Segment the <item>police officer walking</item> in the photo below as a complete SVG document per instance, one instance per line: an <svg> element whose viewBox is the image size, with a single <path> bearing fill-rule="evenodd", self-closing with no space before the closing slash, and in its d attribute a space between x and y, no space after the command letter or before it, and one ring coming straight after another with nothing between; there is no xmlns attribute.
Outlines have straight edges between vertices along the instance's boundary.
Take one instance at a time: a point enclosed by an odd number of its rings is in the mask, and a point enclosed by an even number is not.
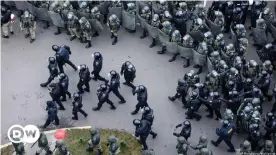
<svg viewBox="0 0 276 155"><path fill-rule="evenodd" d="M140 142L143 146L143 150L147 150L148 148L147 143L146 145L146 140L149 134L150 134L151 128L150 122L146 120L142 120L136 119L132 121L134 122L132 123L136 126L135 135L135 136L140 138Z"/></svg>
<svg viewBox="0 0 276 155"><path fill-rule="evenodd" d="M78 112L79 112L85 116L83 117L87 117L89 115L82 109L83 105L82 102L82 98L81 94L77 93L74 93L73 95L73 99L74 99L72 103L73 107L72 114L75 115L71 118L74 120L78 120Z"/></svg>
<svg viewBox="0 0 276 155"><path fill-rule="evenodd" d="M132 88L133 89L135 89L135 87L132 83L134 80L136 76L136 71L135 67L130 63L132 62L127 61L126 62L122 64L121 70L120 74L123 75L124 75L125 82L123 84L128 86Z"/></svg>
<svg viewBox="0 0 276 155"><path fill-rule="evenodd" d="M148 106L147 99L148 94L147 93L147 88L145 86L141 85L137 86L136 87L133 91L133 94L134 96L137 92L137 97L138 103L137 103L134 111L130 113L133 115L137 114L140 108L143 108Z"/></svg>
<svg viewBox="0 0 276 155"><path fill-rule="evenodd" d="M63 105L60 100L61 94L61 88L59 84L60 83L51 83L48 88L49 89L49 93L52 98L52 100L58 104L59 106L59 110L65 110L64 106Z"/></svg>
<svg viewBox="0 0 276 155"><path fill-rule="evenodd" d="M95 111L99 111L104 103L106 102L111 106L110 109L115 110L116 108L113 103L113 102L109 100L108 86L105 84L101 84L99 89L97 90L97 94L99 101L97 105L97 107L91 108Z"/></svg>
<svg viewBox="0 0 276 155"><path fill-rule="evenodd" d="M152 127L154 119L153 109L149 107L144 107L142 115L141 120L146 120L150 122L150 126ZM158 133L153 132L151 127L150 134L151 134L153 139L156 138L157 134Z"/></svg>
<svg viewBox="0 0 276 155"><path fill-rule="evenodd" d="M196 113L200 107L201 106L201 102L198 97L198 93L194 91L191 94L189 101L188 99L188 103L189 107L188 110L186 114L187 115L186 119L191 119L196 118L197 122L198 121L202 118L202 116Z"/></svg>
<svg viewBox="0 0 276 155"><path fill-rule="evenodd" d="M183 108L188 108L188 105L186 99L187 92L189 87L188 86L187 82L182 79L179 79L178 81L178 85L176 91L178 92L173 96L169 96L168 99L172 101L176 101L174 100L181 97L182 98Z"/></svg>
<svg viewBox="0 0 276 155"><path fill-rule="evenodd" d="M185 121L181 124L179 124L175 127L173 135L177 137L184 137L186 140L186 142L191 135L191 131L192 129L190 121L187 120ZM178 127L182 127L181 131L182 132L178 133L175 132L177 128L180 128Z"/></svg>
<svg viewBox="0 0 276 155"><path fill-rule="evenodd" d="M1 20L1 24L3 31L3 36L1 37L5 38L9 38L9 31L11 35L12 34L14 33L12 27L12 23L10 23L14 21L11 21L11 15L12 15L10 10L6 7L5 6L1 6L1 15L2 13Z"/></svg>
<svg viewBox="0 0 276 155"><path fill-rule="evenodd" d="M56 59L53 57L49 57L48 59L49 65L48 63L48 68L50 75L46 83L44 83L40 84L41 87L45 87L49 84L54 80L54 78L58 76L58 72Z"/></svg>
<svg viewBox="0 0 276 155"><path fill-rule="evenodd" d="M35 32L36 28L36 24L35 17L26 10L22 16L21 15L20 21L20 25L21 31L25 30L25 38L31 37L30 43L32 43L35 39L36 34Z"/></svg>
<svg viewBox="0 0 276 155"><path fill-rule="evenodd" d="M35 155L39 155L44 149L46 153L44 154L46 155L52 155L53 153L50 149L47 137L45 133L41 132L38 141L37 139L39 149L38 152L37 150Z"/></svg>
<svg viewBox="0 0 276 155"><path fill-rule="evenodd" d="M59 83L61 88L61 92L62 100L60 101L66 101L66 96L67 94L70 100L71 98L71 94L68 90L69 83L69 79L67 75L63 73L60 73L59 76Z"/></svg>
<svg viewBox="0 0 276 155"><path fill-rule="evenodd" d="M111 91L120 99L119 104L121 104L126 103L125 99L123 97L120 93L119 91L120 85L120 76L116 71L112 70L112 72L111 70L109 74L110 78L109 87L108 93L112 92Z"/></svg>
<svg viewBox="0 0 276 155"><path fill-rule="evenodd" d="M85 64L81 64L80 67L79 77L80 77L79 81L77 85L77 87L79 91L80 94L84 93L84 90L88 92L90 92L90 88L89 81L91 80L90 73L88 68ZM82 87L83 87L84 84L86 88L83 89Z"/></svg>
<svg viewBox="0 0 276 155"><path fill-rule="evenodd" d="M90 73L95 76L92 79L96 81L98 80L103 81L106 83L108 83L108 80L107 80L99 75L102 68L103 61L103 57L102 56L99 52L94 52L96 53L92 54L93 59L94 58L93 67L93 71Z"/></svg>
<svg viewBox="0 0 276 155"><path fill-rule="evenodd" d="M226 150L229 152L235 152L235 149L232 143L231 144L231 139L235 129L234 130L234 125L229 123L227 120L224 120L223 123L223 125L221 129L217 128L216 130L216 134L220 137L216 140L218 141L211 140L211 143L215 146L217 147L222 141L224 141L230 149Z"/></svg>
<svg viewBox="0 0 276 155"><path fill-rule="evenodd" d="M66 62L69 65L76 71L78 70L77 68L70 60L71 51L69 46L65 45L57 46L59 45L53 45L52 48L54 52L55 50L56 54L56 58L58 65L60 73L64 73L63 64L64 66Z"/></svg>
<svg viewBox="0 0 276 155"><path fill-rule="evenodd" d="M46 111L48 111L48 115L47 119L45 123L42 127L42 128L46 128L49 124L50 125L51 122L55 121L55 125L57 125L58 127L59 123L59 119L57 115L57 108L55 102L51 101L47 101L46 105L47 103Z"/></svg>

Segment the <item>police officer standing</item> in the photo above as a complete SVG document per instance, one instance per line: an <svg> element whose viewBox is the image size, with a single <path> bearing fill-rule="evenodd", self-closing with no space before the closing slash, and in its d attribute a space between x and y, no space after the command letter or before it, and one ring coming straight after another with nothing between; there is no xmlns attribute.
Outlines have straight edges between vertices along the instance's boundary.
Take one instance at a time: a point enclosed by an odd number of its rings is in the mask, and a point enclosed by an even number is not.
<svg viewBox="0 0 276 155"><path fill-rule="evenodd" d="M55 50L56 54L55 54L59 69L60 73L64 73L63 64L64 66L66 62L69 65L76 71L78 70L77 68L70 60L71 51L69 46L65 45L57 46L59 45L53 45L52 48L54 52Z"/></svg>
<svg viewBox="0 0 276 155"><path fill-rule="evenodd" d="M174 100L181 97L182 98L183 108L188 108L188 103L187 105L186 97L188 90L189 87L188 86L187 82L185 80L181 79L178 80L178 85L176 91L177 93L173 96L169 96L168 99L172 101L176 101Z"/></svg>
<svg viewBox="0 0 276 155"><path fill-rule="evenodd" d="M128 86L132 88L133 89L137 88L131 83L134 81L134 80L136 76L136 71L135 67L130 63L132 62L127 61L126 62L122 64L121 70L120 74L123 75L124 75L125 82L123 84Z"/></svg>
<svg viewBox="0 0 276 155"><path fill-rule="evenodd" d="M31 37L30 43L31 43L35 40L36 32L35 33L36 28L36 24L35 17L26 10L22 16L21 15L20 21L20 25L21 31L25 30L25 38Z"/></svg>
<svg viewBox="0 0 276 155"><path fill-rule="evenodd" d="M115 38L114 39L112 43L112 45L115 45L116 44L118 40L118 36L117 32L119 31L120 27L120 21L116 15L114 14L112 14L109 18L107 24L108 28L109 27L111 34L111 38Z"/></svg>
<svg viewBox="0 0 276 155"><path fill-rule="evenodd" d="M275 134L276 130L276 120L274 114L271 112L269 112L266 114L265 125L264 127L266 131L264 138L269 140L271 139L271 135Z"/></svg>
<svg viewBox="0 0 276 155"><path fill-rule="evenodd" d="M48 68L50 75L46 83L44 83L40 84L41 87L45 87L49 84L54 80L54 78L58 76L58 72L56 59L53 57L49 57L48 59L49 65L48 63Z"/></svg>
<svg viewBox="0 0 276 155"><path fill-rule="evenodd" d="M98 52L94 52L96 53L92 54L93 59L94 57L93 66L93 71L90 73L95 76L92 79L96 81L98 80L103 81L106 83L108 83L108 80L107 80L99 75L102 68L103 59L102 55Z"/></svg>
<svg viewBox="0 0 276 155"><path fill-rule="evenodd" d="M60 73L59 76L59 83L61 88L61 92L62 100L60 101L66 101L66 96L67 94L70 100L71 98L71 94L68 90L69 83L69 79L67 75L63 73Z"/></svg>
<svg viewBox="0 0 276 155"><path fill-rule="evenodd" d="M194 91L191 94L190 99L188 101L189 108L186 114L187 115L186 119L191 119L196 118L197 122L198 121L202 118L202 116L196 113L200 107L201 106L201 102L198 97L198 93Z"/></svg>
<svg viewBox="0 0 276 155"><path fill-rule="evenodd" d="M126 103L125 99L123 97L120 93L119 91L120 85L120 76L116 71L112 70L112 72L111 70L109 74L110 78L109 87L108 93L112 92L111 91L120 99L119 104L121 104Z"/></svg>
<svg viewBox="0 0 276 155"><path fill-rule="evenodd" d="M80 67L79 77L80 77L79 81L77 85L78 89L80 94L84 93L84 90L88 92L90 92L90 88L89 81L91 80L90 73L88 68L85 64L81 64ZM83 89L82 87L83 87L84 84L86 88Z"/></svg>
<svg viewBox="0 0 276 155"><path fill-rule="evenodd" d="M63 105L60 100L61 94L61 88L59 83L51 83L48 88L49 89L49 93L52 98L52 100L58 104L59 106L59 110L65 110L64 106Z"/></svg>
<svg viewBox="0 0 276 155"><path fill-rule="evenodd" d="M1 24L3 31L3 36L1 37L5 38L9 38L9 31L11 35L12 34L14 33L12 27L12 23L10 23L14 21L11 21L11 15L12 15L10 10L6 7L5 6L1 6L1 15L2 13L1 20Z"/></svg>
<svg viewBox="0 0 276 155"><path fill-rule="evenodd" d="M212 99L211 100L211 101L202 100L204 101L202 102L209 102L210 105L211 103L211 109L209 109L210 111L209 110L209 115L207 115L207 117L212 118L213 118L213 111L215 112L216 116L216 120L222 119L221 112L220 114L220 109L221 105L220 96L218 92L211 92L210 95Z"/></svg>
<svg viewBox="0 0 276 155"><path fill-rule="evenodd" d="M135 134L135 136L140 138L140 142L143 146L143 150L147 150L148 148L147 143L146 145L146 140L148 136L150 133L151 129L151 125L150 125L151 123L149 121L145 120L134 119L133 122L133 123L136 127Z"/></svg>
<svg viewBox="0 0 276 155"><path fill-rule="evenodd" d="M137 103L134 111L130 113L133 115L137 114L140 108L144 108L144 107L148 106L147 99L148 94L147 93L147 88L145 86L141 85L137 86L136 87L133 91L133 95L135 95L137 92L137 97L138 103Z"/></svg>
<svg viewBox="0 0 276 155"><path fill-rule="evenodd" d="M216 140L218 141L211 140L211 143L215 146L217 147L222 141L224 141L230 149L226 150L229 152L235 152L235 149L232 143L231 144L231 139L235 129L234 130L234 125L229 123L227 120L224 120L223 123L223 125L221 129L217 128L216 130L216 134L220 137Z"/></svg>
<svg viewBox="0 0 276 155"><path fill-rule="evenodd" d="M99 102L98 101L97 107L91 108L95 111L99 111L104 103L106 102L111 106L110 109L115 110L116 108L113 103L113 102L109 100L108 86L105 84L101 84L99 89L97 90L97 94Z"/></svg>
<svg viewBox="0 0 276 155"><path fill-rule="evenodd" d="M55 121L55 125L57 125L58 127L59 123L59 119L57 115L57 108L55 102L51 101L47 101L46 105L47 103L46 111L48 111L48 115L47 119L45 123L42 127L42 128L46 128L49 124L50 125L51 122Z"/></svg>
<svg viewBox="0 0 276 155"><path fill-rule="evenodd" d="M186 140L186 142L191 135L191 131L192 129L190 121L187 120L185 121L181 124L179 124L175 127L173 135L177 137L184 137ZM180 133L177 133L175 132L177 128L180 128L178 127L182 127L182 129Z"/></svg>

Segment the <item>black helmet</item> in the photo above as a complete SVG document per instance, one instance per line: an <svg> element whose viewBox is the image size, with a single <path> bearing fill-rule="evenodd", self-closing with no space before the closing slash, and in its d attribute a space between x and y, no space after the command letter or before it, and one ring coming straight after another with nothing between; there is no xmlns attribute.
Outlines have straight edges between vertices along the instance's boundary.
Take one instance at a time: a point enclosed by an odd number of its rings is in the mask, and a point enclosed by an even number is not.
<svg viewBox="0 0 276 155"><path fill-rule="evenodd" d="M126 61L125 64L127 66L131 65L131 62L130 61Z"/></svg>
<svg viewBox="0 0 276 155"><path fill-rule="evenodd" d="M234 13L236 14L240 14L242 11L240 7L238 7L234 9L233 12Z"/></svg>
<svg viewBox="0 0 276 155"><path fill-rule="evenodd" d="M184 86L186 83L186 81L182 79L178 79L178 85L180 86Z"/></svg>
<svg viewBox="0 0 276 155"><path fill-rule="evenodd" d="M84 71L87 67L85 64L81 64L80 67L80 71Z"/></svg>
<svg viewBox="0 0 276 155"><path fill-rule="evenodd" d="M97 60L101 58L102 56L99 52L95 52L93 55L94 59L98 59Z"/></svg>
<svg viewBox="0 0 276 155"><path fill-rule="evenodd" d="M229 95L233 97L237 97L239 93L235 90L234 91L230 91L229 94Z"/></svg>
<svg viewBox="0 0 276 155"><path fill-rule="evenodd" d="M80 94L78 93L74 93L73 96L74 99L78 100L80 98Z"/></svg>
<svg viewBox="0 0 276 155"><path fill-rule="evenodd" d="M48 101L46 102L47 106L52 107L55 105L55 102L51 101Z"/></svg>
<svg viewBox="0 0 276 155"><path fill-rule="evenodd" d="M267 118L271 120L274 118L274 114L272 112L268 112L266 115Z"/></svg>
<svg viewBox="0 0 276 155"><path fill-rule="evenodd" d="M7 12L7 8L5 6L1 6L1 13L4 14Z"/></svg>
<svg viewBox="0 0 276 155"><path fill-rule="evenodd" d="M228 124L230 124L228 120L223 120L223 126L226 127L230 125Z"/></svg>
<svg viewBox="0 0 276 155"><path fill-rule="evenodd" d="M193 91L191 95L191 98L194 99L198 96L198 93L195 91Z"/></svg>
<svg viewBox="0 0 276 155"><path fill-rule="evenodd" d="M107 89L107 85L105 84L101 84L100 87L101 92L102 91L106 91Z"/></svg>
<svg viewBox="0 0 276 155"><path fill-rule="evenodd" d="M117 72L115 70L111 70L113 71L110 71L110 77L113 78L117 76Z"/></svg>
<svg viewBox="0 0 276 155"><path fill-rule="evenodd" d="M213 97L214 99L218 99L220 96L221 95L217 92L213 92Z"/></svg>
<svg viewBox="0 0 276 155"><path fill-rule="evenodd" d="M144 107L144 109L143 113L147 114L148 113L150 112L150 107L146 106L148 107Z"/></svg>
<svg viewBox="0 0 276 155"><path fill-rule="evenodd" d="M60 81L61 80L65 78L67 76L63 73L60 73L59 76Z"/></svg>
<svg viewBox="0 0 276 155"><path fill-rule="evenodd" d="M58 50L59 52L60 47L57 45L52 45L52 50L57 52Z"/></svg>
<svg viewBox="0 0 276 155"><path fill-rule="evenodd" d="M134 118L133 123L135 126L139 126L141 123L141 121L139 119L135 119Z"/></svg>
<svg viewBox="0 0 276 155"><path fill-rule="evenodd" d="M261 73L263 77L266 77L268 75L267 71L263 70Z"/></svg>
<svg viewBox="0 0 276 155"><path fill-rule="evenodd" d="M190 121L187 120L183 122L184 127L189 128L191 125Z"/></svg>
<svg viewBox="0 0 276 155"><path fill-rule="evenodd" d="M251 78L247 78L246 81L247 84L252 84L253 82Z"/></svg>
<svg viewBox="0 0 276 155"><path fill-rule="evenodd" d="M56 61L57 60L53 57L49 57L48 60L50 64L54 64Z"/></svg>
<svg viewBox="0 0 276 155"><path fill-rule="evenodd" d="M234 87L235 83L231 80L227 82L228 86L230 86L232 89Z"/></svg>

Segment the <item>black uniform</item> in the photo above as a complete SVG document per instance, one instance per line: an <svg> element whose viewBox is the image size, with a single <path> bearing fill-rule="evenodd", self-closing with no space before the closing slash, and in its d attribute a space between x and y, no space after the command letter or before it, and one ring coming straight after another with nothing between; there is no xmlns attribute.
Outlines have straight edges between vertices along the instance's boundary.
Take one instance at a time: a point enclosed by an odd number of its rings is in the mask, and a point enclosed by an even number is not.
<svg viewBox="0 0 276 155"><path fill-rule="evenodd" d="M204 102L208 102L206 103L211 105L211 107L209 111L209 115L207 115L207 117L212 118L213 118L213 112L215 112L217 118L216 119L216 120L221 119L222 119L222 117L220 111L221 103L220 96L218 92L212 92L211 94L211 98L213 98L209 101L200 99Z"/></svg>
<svg viewBox="0 0 276 155"><path fill-rule="evenodd" d="M112 91L120 100L120 102L118 103L122 104L126 102L122 95L121 95L119 91L120 85L120 76L116 71L112 70L110 73L111 77L109 85L109 88L108 93L110 93Z"/></svg>
<svg viewBox="0 0 276 155"><path fill-rule="evenodd" d="M46 83L44 83L40 84L41 87L45 87L52 82L53 79L54 81L55 76L56 78L58 74L57 63L54 57L49 57L48 59L49 63L48 68L50 75Z"/></svg>
<svg viewBox="0 0 276 155"><path fill-rule="evenodd" d="M221 99L221 101L225 102L227 106L227 108L231 110L233 113L234 114L236 115L239 107L240 107L240 105L242 101L241 97L240 97L238 92L236 91L233 91L229 92L229 98L230 96L229 100Z"/></svg>
<svg viewBox="0 0 276 155"><path fill-rule="evenodd" d="M274 113L276 112L276 83L273 90L274 98L274 102L271 112Z"/></svg>
<svg viewBox="0 0 276 155"><path fill-rule="evenodd" d="M66 45L56 46L58 45L53 45L52 48L56 53L56 58L58 65L60 73L64 73L63 65L65 65L65 63L66 63L72 67L75 71L77 71L77 67L69 60L71 53L70 47Z"/></svg>
<svg viewBox="0 0 276 155"><path fill-rule="evenodd" d="M258 80L257 85L261 90L263 94L267 97L268 97L268 93L270 85L270 76L266 71L262 71L261 75L262 74L260 79Z"/></svg>
<svg viewBox="0 0 276 155"><path fill-rule="evenodd" d="M266 131L266 133L264 137L264 138L269 140L271 139L271 135L275 134L276 130L276 121L275 117L273 113L269 112L270 113L267 113L265 121L265 125L264 127Z"/></svg>
<svg viewBox="0 0 276 155"><path fill-rule="evenodd" d="M99 100L97 107L91 108L95 111L101 110L100 109L105 102L107 102L111 107L109 108L113 109L117 109L116 108L113 103L113 102L109 100L109 95L107 85L103 84L102 83L100 87L97 91L97 95Z"/></svg>
<svg viewBox="0 0 276 155"><path fill-rule="evenodd" d="M189 107L187 112L186 113L187 116L186 119L191 119L196 118L197 122L198 121L200 120L202 116L196 113L200 107L201 105L201 101L199 100L197 92L192 92L191 98L188 101L188 103Z"/></svg>
<svg viewBox="0 0 276 155"><path fill-rule="evenodd" d="M61 91L62 101L66 101L66 93L70 99L71 98L71 94L68 90L69 83L69 79L67 75L63 73L62 73L58 76L60 76L59 82L61 89Z"/></svg>
<svg viewBox="0 0 276 155"><path fill-rule="evenodd" d="M79 76L80 78L78 83L77 86L80 94L84 93L84 90L88 92L90 92L90 87L89 82L91 79L89 70L87 66L83 64L81 66L80 64L80 69ZM84 89L82 88L83 86L84 84L86 88Z"/></svg>
<svg viewBox="0 0 276 155"><path fill-rule="evenodd" d="M186 23L188 19L188 14L186 10L185 12L182 13L184 14L180 14L178 13L173 17L172 21L175 25L175 28L180 31L181 36L185 36L187 31L187 27Z"/></svg>
<svg viewBox="0 0 276 155"><path fill-rule="evenodd" d="M213 141L213 140L211 141L213 145L217 147L222 141L224 141L230 149L226 150L229 152L235 152L235 150L233 144L231 143L231 139L235 129L234 125L229 123L227 120L224 120L223 123L223 125L221 129L217 128L216 130L216 134L220 137L216 140L218 141Z"/></svg>
<svg viewBox="0 0 276 155"><path fill-rule="evenodd" d="M241 8L239 7L235 7L233 11L233 16L232 23L231 27L232 25L232 28L233 30L236 24L241 24L242 22L243 13Z"/></svg>
<svg viewBox="0 0 276 155"><path fill-rule="evenodd" d="M263 137L262 132L261 134L260 128L255 128L249 132L249 135L247 140L251 143L252 150L255 151L260 151L262 146L261 145L260 143Z"/></svg>
<svg viewBox="0 0 276 155"><path fill-rule="evenodd" d="M209 89L203 84L199 83L195 85L198 89L199 97L200 100L204 99L202 100L204 100L208 99L209 95L209 91L210 93ZM206 102L202 102L207 108L208 111L212 111L212 108L210 104Z"/></svg>
<svg viewBox="0 0 276 155"><path fill-rule="evenodd" d="M124 73L124 77L125 81L123 84L128 86L132 88L133 89L135 89L135 87L132 83L134 80L136 76L136 70L134 66L128 61L126 61L126 62L122 64L121 70L120 74L123 75Z"/></svg>
<svg viewBox="0 0 276 155"><path fill-rule="evenodd" d="M228 33L230 31L230 27L233 17L232 19L233 15L234 5L227 2L226 4L225 2L225 11L224 13L225 17L224 15L225 19L225 31L223 32Z"/></svg>
<svg viewBox="0 0 276 155"><path fill-rule="evenodd" d="M188 139L191 135L191 128L192 130L191 123L189 121L185 121L181 124L179 124L174 128L176 129L180 127L182 127L182 129L180 133L175 133L174 131L173 135L177 137L181 137L181 136L185 138L187 141Z"/></svg>
<svg viewBox="0 0 276 155"><path fill-rule="evenodd" d="M83 106L82 101L82 96L78 93L74 93L73 98L74 98L74 102L73 100L72 105L73 105L72 114L75 116L71 118L75 120L78 120L78 112L79 112L85 116L86 118L88 114L83 110L82 109Z"/></svg>
<svg viewBox="0 0 276 155"><path fill-rule="evenodd" d="M134 111L130 113L133 115L137 114L140 108L143 108L148 106L147 99L147 88L145 86L141 85L139 85L139 87L138 85L134 91L133 90L133 94L134 96L137 92L137 97L138 103L137 103Z"/></svg>
<svg viewBox="0 0 276 155"><path fill-rule="evenodd" d="M9 22L11 17L11 13L10 9L6 6L1 6L1 27L4 23L5 24ZM5 38L9 38L9 36L4 36L4 35L1 37ZM9 32L12 34L13 34L13 32Z"/></svg>
<svg viewBox="0 0 276 155"><path fill-rule="evenodd" d="M46 121L44 125L43 124L43 128L46 128L51 122L55 121L55 124L58 125L59 125L59 119L57 115L57 108L55 102L51 101L47 101L46 105L47 103L46 111L48 111L48 116Z"/></svg>
<svg viewBox="0 0 276 155"><path fill-rule="evenodd" d="M95 52L93 55L94 59L93 66L93 71L90 73L95 76L92 78L92 79L96 81L98 80L103 81L107 83L108 83L108 80L107 80L99 75L102 68L103 59L102 55L98 52Z"/></svg>
<svg viewBox="0 0 276 155"><path fill-rule="evenodd" d="M149 107L145 107L143 112L141 120L146 120L150 122L150 126L152 127L154 119L153 109L152 109ZM157 135L157 133L153 132L151 127L150 132L150 133L154 139Z"/></svg>
<svg viewBox="0 0 276 155"><path fill-rule="evenodd" d="M225 2L217 1L213 1L211 6L208 10L207 14L207 18L211 20L212 21L214 21L215 17L215 11L219 11L223 12L224 11L224 7L225 7L223 3Z"/></svg>
<svg viewBox="0 0 276 155"><path fill-rule="evenodd" d="M136 125L135 135L136 137L140 137L140 142L143 146L143 150L147 150L148 148L147 143L146 145L146 140L149 134L150 134L151 128L151 123L149 121L145 120L137 120L140 122L138 123L137 124L135 119L134 122L133 120L135 127Z"/></svg>
<svg viewBox="0 0 276 155"><path fill-rule="evenodd" d="M261 12L262 12L263 7L261 3L259 2L256 3L254 2L251 8L251 24L250 28L256 28L256 21L259 17Z"/></svg>
<svg viewBox="0 0 276 155"><path fill-rule="evenodd" d="M61 88L59 84L60 83L51 83L49 86L49 93L52 98L52 100L58 104L59 105L59 109L61 110L65 110L64 106L63 105L60 100L61 94Z"/></svg>
<svg viewBox="0 0 276 155"><path fill-rule="evenodd" d="M182 79L179 79L178 81L178 85L176 90L177 92L174 96L170 97L172 96L167 97L170 99L168 100L175 101L175 99L182 97L180 98L182 98L183 108L188 108L188 103L187 105L186 97L188 89L188 85L187 82Z"/></svg>

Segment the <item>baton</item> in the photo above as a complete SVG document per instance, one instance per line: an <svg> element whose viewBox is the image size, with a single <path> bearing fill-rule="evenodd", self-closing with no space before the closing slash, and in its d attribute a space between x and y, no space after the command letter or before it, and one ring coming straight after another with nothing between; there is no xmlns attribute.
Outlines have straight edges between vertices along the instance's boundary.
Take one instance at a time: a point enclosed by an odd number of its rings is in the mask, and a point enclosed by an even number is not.
<svg viewBox="0 0 276 155"><path fill-rule="evenodd" d="M33 144L31 147L32 149L33 147L37 142L37 141L34 143Z"/></svg>

